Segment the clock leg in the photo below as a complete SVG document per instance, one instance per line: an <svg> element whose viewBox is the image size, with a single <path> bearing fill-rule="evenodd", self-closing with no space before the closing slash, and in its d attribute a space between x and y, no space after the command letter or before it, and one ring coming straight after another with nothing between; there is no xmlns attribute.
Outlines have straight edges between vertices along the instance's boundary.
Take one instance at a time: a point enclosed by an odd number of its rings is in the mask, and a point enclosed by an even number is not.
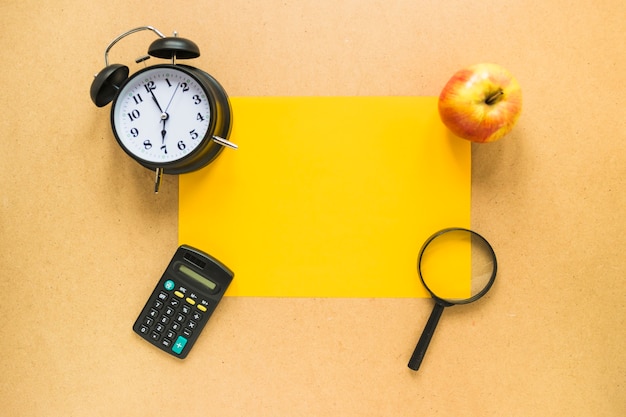
<svg viewBox="0 0 626 417"><path fill-rule="evenodd" d="M162 168L156 168L155 171L155 185L154 190L155 194L158 194L160 187L162 178L163 170Z"/></svg>

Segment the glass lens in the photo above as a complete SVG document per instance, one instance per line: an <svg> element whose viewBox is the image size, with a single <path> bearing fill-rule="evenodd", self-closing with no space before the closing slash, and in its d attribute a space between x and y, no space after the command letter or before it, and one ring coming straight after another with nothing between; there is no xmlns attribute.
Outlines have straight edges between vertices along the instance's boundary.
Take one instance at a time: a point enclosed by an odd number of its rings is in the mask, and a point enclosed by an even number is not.
<svg viewBox="0 0 626 417"><path fill-rule="evenodd" d="M479 298L487 292L495 279L497 264L493 250L487 241L477 233L466 229L455 228L442 230L429 238L421 249L418 261L418 270L421 279L426 288L434 297L453 304L462 304L474 301Z"/></svg>

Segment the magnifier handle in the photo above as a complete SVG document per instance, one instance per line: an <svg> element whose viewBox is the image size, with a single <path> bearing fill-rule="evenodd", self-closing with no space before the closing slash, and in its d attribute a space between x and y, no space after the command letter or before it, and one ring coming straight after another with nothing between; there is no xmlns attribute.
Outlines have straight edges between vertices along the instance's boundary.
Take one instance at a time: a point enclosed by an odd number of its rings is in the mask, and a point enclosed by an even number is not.
<svg viewBox="0 0 626 417"><path fill-rule="evenodd" d="M420 338L408 364L409 368L415 371L418 370L424 357L439 320L445 307L439 303L435 303L435 305L428 320Z"/></svg>

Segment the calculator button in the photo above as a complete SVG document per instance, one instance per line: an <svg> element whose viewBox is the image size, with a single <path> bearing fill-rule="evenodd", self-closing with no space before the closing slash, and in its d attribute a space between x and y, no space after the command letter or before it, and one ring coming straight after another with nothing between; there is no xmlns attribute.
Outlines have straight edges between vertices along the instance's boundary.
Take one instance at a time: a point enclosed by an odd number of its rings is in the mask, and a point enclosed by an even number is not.
<svg viewBox="0 0 626 417"><path fill-rule="evenodd" d="M202 311L205 312L207 311L207 308L203 305L197 305L197 308Z"/></svg>
<svg viewBox="0 0 626 417"><path fill-rule="evenodd" d="M185 314L189 314L191 311L191 307L187 305L183 305L181 309L182 313Z"/></svg>
<svg viewBox="0 0 626 417"><path fill-rule="evenodd" d="M160 300L155 300L154 305L153 303L153 307L160 310L162 308L163 304L164 303Z"/></svg>
<svg viewBox="0 0 626 417"><path fill-rule="evenodd" d="M161 335L157 332L153 332L151 335L151 338L156 341L158 341L159 340Z"/></svg>
<svg viewBox="0 0 626 417"><path fill-rule="evenodd" d="M172 339L176 336L176 332L175 332L172 330L168 330L168 332L166 334L166 338L171 339Z"/></svg>
<svg viewBox="0 0 626 417"><path fill-rule="evenodd" d="M180 354L184 348L187 342L186 338L182 336L179 336L174 344L172 348L172 351L177 354Z"/></svg>
<svg viewBox="0 0 626 417"><path fill-rule="evenodd" d="M192 320L190 320L187 324L187 328L191 329L192 330L196 328L197 324L197 323Z"/></svg>
<svg viewBox="0 0 626 417"><path fill-rule="evenodd" d="M171 340L166 338L164 339L163 339L161 343L162 343L162 345L166 347L170 347L171 345Z"/></svg>
<svg viewBox="0 0 626 417"><path fill-rule="evenodd" d="M183 331L183 335L186 337L190 337L192 334L193 333L191 329L187 328L186 327Z"/></svg>
<svg viewBox="0 0 626 417"><path fill-rule="evenodd" d="M165 330L165 326L162 324L160 323L155 326L155 331L160 333L164 331Z"/></svg>
<svg viewBox="0 0 626 417"><path fill-rule="evenodd" d="M161 291L158 296L158 299L162 301L166 300L168 298L168 294L165 292Z"/></svg>
<svg viewBox="0 0 626 417"><path fill-rule="evenodd" d="M160 323L165 324L167 324L170 320L171 319L167 316L162 316L160 319Z"/></svg>
<svg viewBox="0 0 626 417"><path fill-rule="evenodd" d="M170 305L173 307L178 307L180 303L180 301L178 299L174 298L173 297L170 301Z"/></svg>
<svg viewBox="0 0 626 417"><path fill-rule="evenodd" d="M175 286L175 285L174 281L170 280L167 280L164 284L164 288L169 291L173 290Z"/></svg>
<svg viewBox="0 0 626 417"><path fill-rule="evenodd" d="M171 330L176 332L179 331L182 326L181 325L179 322L173 322L171 325Z"/></svg>
<svg viewBox="0 0 626 417"><path fill-rule="evenodd" d="M157 317L159 313L157 309L152 308L149 313L149 316L153 318Z"/></svg>
<svg viewBox="0 0 626 417"><path fill-rule="evenodd" d="M180 298L184 298L184 294L183 293L179 291L175 291L174 294L175 295Z"/></svg>
<svg viewBox="0 0 626 417"><path fill-rule="evenodd" d="M141 325L139 331L140 329L140 333L145 334L147 334L149 330L149 327L145 325Z"/></svg>
<svg viewBox="0 0 626 417"><path fill-rule="evenodd" d="M152 326L153 322L154 324L154 319L150 317L145 317L144 320L144 324L147 326Z"/></svg>
<svg viewBox="0 0 626 417"><path fill-rule="evenodd" d="M167 307L164 312L164 314L168 316L172 316L174 314L175 310L173 308L169 307Z"/></svg>
<svg viewBox="0 0 626 417"><path fill-rule="evenodd" d="M191 298L187 297L186 300L186 302L192 305L195 305L196 304L195 300L194 300Z"/></svg>
<svg viewBox="0 0 626 417"><path fill-rule="evenodd" d="M193 320L199 321L200 319L201 321L202 315L200 313L196 312L194 312L192 316Z"/></svg>
<svg viewBox="0 0 626 417"><path fill-rule="evenodd" d="M184 322L186 317L183 315L179 313L176 318L176 321L181 323Z"/></svg>

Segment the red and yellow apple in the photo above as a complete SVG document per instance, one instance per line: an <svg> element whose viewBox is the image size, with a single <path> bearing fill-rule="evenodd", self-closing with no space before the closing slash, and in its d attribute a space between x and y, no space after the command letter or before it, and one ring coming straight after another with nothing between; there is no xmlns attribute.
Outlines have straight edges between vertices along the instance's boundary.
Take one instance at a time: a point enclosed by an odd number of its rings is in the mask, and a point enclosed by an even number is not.
<svg viewBox="0 0 626 417"><path fill-rule="evenodd" d="M520 116L522 107L522 94L520 86L515 78L505 69L499 65L491 63L480 63L460 70L453 75L444 87L439 97L438 104L439 113L442 121L456 136L477 143L494 142L510 132Z"/></svg>

